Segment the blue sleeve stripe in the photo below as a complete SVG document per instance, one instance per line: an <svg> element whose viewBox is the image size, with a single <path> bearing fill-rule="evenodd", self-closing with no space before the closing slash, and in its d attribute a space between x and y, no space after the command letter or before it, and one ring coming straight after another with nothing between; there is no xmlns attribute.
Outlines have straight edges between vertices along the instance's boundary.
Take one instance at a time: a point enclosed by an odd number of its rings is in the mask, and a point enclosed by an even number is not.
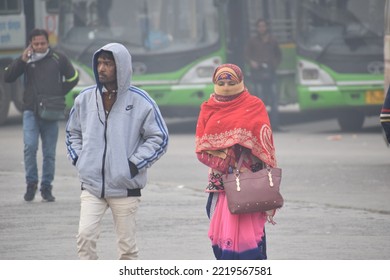
<svg viewBox="0 0 390 280"><path fill-rule="evenodd" d="M132 91L143 97L149 104L151 104L155 113L155 119L157 124L163 135L163 141L159 149L154 152L150 157L144 159L136 166L140 169L144 167L150 162L152 162L160 156L164 151L168 143L168 133L163 123L164 123L160 114L156 108L156 106L154 102L143 90L139 89L133 86L129 89Z"/></svg>
<svg viewBox="0 0 390 280"><path fill-rule="evenodd" d="M69 130L68 131L69 120L66 125L66 139L65 143L67 148L68 153L73 161L77 159L78 157L77 153L75 151L72 147L72 141L71 143L70 138L71 134ZM69 114L69 119L70 119L71 116L74 112L74 108L72 108Z"/></svg>
<svg viewBox="0 0 390 280"><path fill-rule="evenodd" d="M67 136L66 139L66 144L68 153L73 161L78 157L76 153L72 147L72 143L73 142L69 141L70 134L69 131L66 131Z"/></svg>

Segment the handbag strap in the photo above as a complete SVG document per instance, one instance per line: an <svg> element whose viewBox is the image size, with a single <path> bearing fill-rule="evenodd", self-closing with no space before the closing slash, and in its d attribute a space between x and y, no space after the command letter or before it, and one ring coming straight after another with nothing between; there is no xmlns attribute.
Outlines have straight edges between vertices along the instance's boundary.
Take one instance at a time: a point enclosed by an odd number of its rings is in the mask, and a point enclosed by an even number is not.
<svg viewBox="0 0 390 280"><path fill-rule="evenodd" d="M244 156L244 155L248 153L247 152L245 149L241 154L239 160L237 164L236 171L239 171L243 162ZM261 160L263 168L266 168L268 170L272 167L266 163L262 161Z"/></svg>
<svg viewBox="0 0 390 280"><path fill-rule="evenodd" d="M236 168L236 173L238 172L239 174L239 171L243 162L244 157L244 153L245 155L246 153L245 149L241 154L238 162Z"/></svg>

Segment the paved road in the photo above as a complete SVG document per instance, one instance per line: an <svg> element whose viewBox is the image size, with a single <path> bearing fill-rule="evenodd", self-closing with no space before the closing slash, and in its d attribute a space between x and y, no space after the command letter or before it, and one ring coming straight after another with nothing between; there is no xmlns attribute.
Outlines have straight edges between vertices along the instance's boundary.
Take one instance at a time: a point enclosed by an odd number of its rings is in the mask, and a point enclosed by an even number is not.
<svg viewBox="0 0 390 280"><path fill-rule="evenodd" d="M384 144L376 119L371 119L360 134L340 133L335 120L328 120L285 126L286 132L274 134L279 165L284 169L282 187L286 202L276 217L278 225L267 225L268 255L270 259L304 260L317 259L390 259L390 193L389 150ZM79 186L76 171L65 158L64 133L64 123L61 124L61 133L58 145L56 178L54 184L54 194L57 198L56 203L43 203L39 196L31 203L23 202L24 182L21 123L17 115L6 125L0 128L0 236L0 259L23 260L77 259L75 243L79 210ZM206 198L204 191L207 169L198 162L194 156L193 123L170 122L171 141L168 153L150 169L148 184L143 194L138 216L138 240L141 260L169 260L214 259L207 236L208 222L204 209ZM98 246L101 259L116 259L115 237L109 210L103 220L101 237Z"/></svg>

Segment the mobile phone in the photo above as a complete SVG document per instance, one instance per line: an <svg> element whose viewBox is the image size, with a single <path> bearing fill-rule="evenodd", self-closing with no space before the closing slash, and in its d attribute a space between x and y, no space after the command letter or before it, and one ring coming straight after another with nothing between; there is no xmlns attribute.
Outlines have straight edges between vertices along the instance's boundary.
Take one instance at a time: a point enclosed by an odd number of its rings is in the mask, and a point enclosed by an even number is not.
<svg viewBox="0 0 390 280"><path fill-rule="evenodd" d="M31 57L33 53L33 49L31 45L29 45L28 49L29 47L29 49L27 53L28 58L32 58Z"/></svg>

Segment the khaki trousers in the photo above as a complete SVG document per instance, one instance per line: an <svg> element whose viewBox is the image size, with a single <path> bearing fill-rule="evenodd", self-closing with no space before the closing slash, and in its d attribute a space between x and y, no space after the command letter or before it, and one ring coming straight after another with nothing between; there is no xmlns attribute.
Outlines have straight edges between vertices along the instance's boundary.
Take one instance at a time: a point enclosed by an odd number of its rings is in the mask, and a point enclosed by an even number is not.
<svg viewBox="0 0 390 280"><path fill-rule="evenodd" d="M112 213L117 239L117 246L119 257L119 259L129 260L130 259L138 259L138 249L136 245L136 213L138 209L140 198L138 197L108 198L104 199L98 198L91 194L87 191L83 190L80 197L81 201L81 208L80 213L79 228L77 236L77 241L78 255L80 259L84 259L91 260L98 259L96 248L97 241L99 238L101 221L108 207L110 208Z"/></svg>

